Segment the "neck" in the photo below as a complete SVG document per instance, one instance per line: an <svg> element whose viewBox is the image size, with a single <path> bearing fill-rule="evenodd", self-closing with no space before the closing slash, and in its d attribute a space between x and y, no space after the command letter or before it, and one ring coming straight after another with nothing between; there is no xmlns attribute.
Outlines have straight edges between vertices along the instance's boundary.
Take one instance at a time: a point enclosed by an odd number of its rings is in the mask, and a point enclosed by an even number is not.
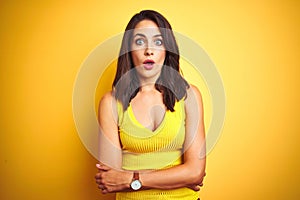
<svg viewBox="0 0 300 200"><path fill-rule="evenodd" d="M146 91L153 90L155 89L155 85L156 81L158 78L159 77L155 77L147 78L139 77L140 85L140 90L142 91Z"/></svg>
<svg viewBox="0 0 300 200"><path fill-rule="evenodd" d="M141 83L140 90L140 91L144 92L156 90L155 87L155 83Z"/></svg>

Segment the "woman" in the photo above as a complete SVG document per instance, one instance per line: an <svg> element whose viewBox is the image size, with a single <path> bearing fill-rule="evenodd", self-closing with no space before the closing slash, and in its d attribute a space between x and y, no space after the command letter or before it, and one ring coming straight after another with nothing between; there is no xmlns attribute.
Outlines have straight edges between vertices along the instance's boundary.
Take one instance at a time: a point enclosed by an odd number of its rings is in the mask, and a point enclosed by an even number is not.
<svg viewBox="0 0 300 200"><path fill-rule="evenodd" d="M116 193L116 199L169 199L194 200L199 199L199 192L205 173L205 165L206 159L202 101L200 93L196 87L188 84L186 80L179 73L179 51L170 24L158 11L145 10L132 17L127 26L124 34L112 91L104 95L99 106L100 141L100 164L97 164L98 172L95 177L99 188L105 193Z"/></svg>

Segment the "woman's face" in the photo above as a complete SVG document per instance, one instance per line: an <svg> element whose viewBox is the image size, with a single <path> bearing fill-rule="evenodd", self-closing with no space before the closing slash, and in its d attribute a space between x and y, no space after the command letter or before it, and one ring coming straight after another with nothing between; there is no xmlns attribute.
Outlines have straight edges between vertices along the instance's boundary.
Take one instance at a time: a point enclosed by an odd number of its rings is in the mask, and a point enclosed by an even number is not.
<svg viewBox="0 0 300 200"><path fill-rule="evenodd" d="M160 31L157 25L153 21L149 20L141 20L136 26L133 32L133 39L131 45L131 54L134 65L138 73L140 79L150 79L156 81L159 76L166 56L166 52L163 39Z"/></svg>

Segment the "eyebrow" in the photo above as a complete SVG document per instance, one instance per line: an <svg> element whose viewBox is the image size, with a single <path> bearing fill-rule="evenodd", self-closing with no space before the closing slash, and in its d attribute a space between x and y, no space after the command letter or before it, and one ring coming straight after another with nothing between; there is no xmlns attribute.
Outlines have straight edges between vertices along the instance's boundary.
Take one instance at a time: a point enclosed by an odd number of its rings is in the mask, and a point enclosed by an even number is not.
<svg viewBox="0 0 300 200"><path fill-rule="evenodd" d="M144 34L138 33L134 35L134 38L138 36L145 37L146 39L146 36ZM152 37L162 37L162 35L161 34L157 34Z"/></svg>

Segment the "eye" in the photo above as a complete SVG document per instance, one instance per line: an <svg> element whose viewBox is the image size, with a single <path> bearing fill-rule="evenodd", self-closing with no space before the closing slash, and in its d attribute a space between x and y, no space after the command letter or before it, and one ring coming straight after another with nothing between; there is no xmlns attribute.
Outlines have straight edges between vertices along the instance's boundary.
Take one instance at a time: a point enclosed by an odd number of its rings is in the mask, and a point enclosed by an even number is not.
<svg viewBox="0 0 300 200"><path fill-rule="evenodd" d="M162 39L156 39L154 42L156 46L160 46L164 44L163 43Z"/></svg>
<svg viewBox="0 0 300 200"><path fill-rule="evenodd" d="M135 44L140 46L144 44L145 43L144 39L140 38L135 40Z"/></svg>

